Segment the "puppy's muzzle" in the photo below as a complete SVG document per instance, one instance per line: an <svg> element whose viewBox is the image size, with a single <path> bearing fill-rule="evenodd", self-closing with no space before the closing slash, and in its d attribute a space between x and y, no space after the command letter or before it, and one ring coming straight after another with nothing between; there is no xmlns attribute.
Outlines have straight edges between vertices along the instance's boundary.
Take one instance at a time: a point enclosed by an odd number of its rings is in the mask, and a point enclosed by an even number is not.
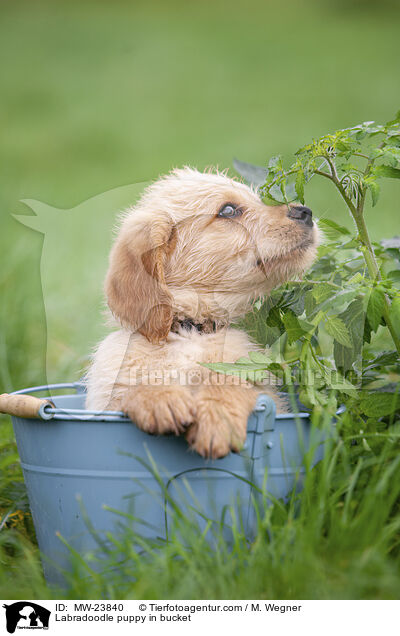
<svg viewBox="0 0 400 636"><path fill-rule="evenodd" d="M300 223L302 223L309 227L313 227L312 215L312 211L308 208L304 206L290 206L287 215L288 217Z"/></svg>

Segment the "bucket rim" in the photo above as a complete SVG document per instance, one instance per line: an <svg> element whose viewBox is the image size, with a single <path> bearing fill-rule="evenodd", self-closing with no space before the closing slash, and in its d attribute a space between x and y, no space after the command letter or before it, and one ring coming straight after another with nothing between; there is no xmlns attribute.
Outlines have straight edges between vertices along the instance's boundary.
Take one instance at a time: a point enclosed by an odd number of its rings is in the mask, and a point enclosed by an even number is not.
<svg viewBox="0 0 400 636"><path fill-rule="evenodd" d="M131 422L130 418L122 411L78 409L55 407L50 404L45 404L40 410L39 415L41 419L46 420L54 419L59 420L103 421L118 422ZM84 382L80 381L74 382L66 382L35 386L13 391L11 395L19 395L32 393L49 392L60 390L70 389L74 390L76 394L84 394L86 391L86 386ZM292 412L281 414L276 414L275 419L279 421L293 419L293 418L310 419L311 412L301 411L297 413ZM255 413L266 409L265 397L272 401L271 397L261 394L254 409ZM346 410L344 406L340 406L335 415L340 415ZM265 398L260 400L261 397Z"/></svg>

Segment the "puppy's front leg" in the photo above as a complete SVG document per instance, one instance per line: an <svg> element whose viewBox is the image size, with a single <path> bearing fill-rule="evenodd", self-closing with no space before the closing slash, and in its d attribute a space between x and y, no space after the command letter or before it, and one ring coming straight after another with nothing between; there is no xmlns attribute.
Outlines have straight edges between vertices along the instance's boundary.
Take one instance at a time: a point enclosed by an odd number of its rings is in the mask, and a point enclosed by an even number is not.
<svg viewBox="0 0 400 636"><path fill-rule="evenodd" d="M153 434L160 434L173 433L180 436L194 420L195 408L194 400L190 388L178 385L166 386L139 385L129 389L122 399L121 408L141 430Z"/></svg>
<svg viewBox="0 0 400 636"><path fill-rule="evenodd" d="M194 450L204 457L217 458L223 457L231 451L239 452L243 446L246 438L248 418L255 405L258 393L255 389L243 386L228 385L220 386L207 385L199 388L196 398L196 420L189 428L186 434L187 441Z"/></svg>

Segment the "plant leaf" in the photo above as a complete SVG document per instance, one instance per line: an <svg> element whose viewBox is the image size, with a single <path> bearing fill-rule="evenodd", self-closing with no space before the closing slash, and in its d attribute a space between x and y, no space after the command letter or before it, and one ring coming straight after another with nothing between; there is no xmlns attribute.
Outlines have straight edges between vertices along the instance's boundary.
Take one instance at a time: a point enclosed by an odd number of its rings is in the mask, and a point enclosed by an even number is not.
<svg viewBox="0 0 400 636"><path fill-rule="evenodd" d="M355 397L357 394L357 388L340 373L336 371L336 372L329 374L325 374L325 378L327 385L334 389Z"/></svg>
<svg viewBox="0 0 400 636"><path fill-rule="evenodd" d="M370 417L380 417L389 415L393 413L399 405L400 401L400 396L394 393L384 392L372 392L363 397L360 402L360 410L366 415Z"/></svg>
<svg viewBox="0 0 400 636"><path fill-rule="evenodd" d="M334 240L338 238L338 235L351 235L351 232L345 227L329 219L322 219L318 221L318 225L326 235L329 238L334 239Z"/></svg>
<svg viewBox="0 0 400 636"><path fill-rule="evenodd" d="M281 189L278 185L274 184L268 188L268 193L269 197L273 202L281 204L285 203L284 197L282 193Z"/></svg>
<svg viewBox="0 0 400 636"><path fill-rule="evenodd" d="M387 277L395 283L400 283L400 270L393 270L389 272L388 271Z"/></svg>
<svg viewBox="0 0 400 636"><path fill-rule="evenodd" d="M233 363L199 363L203 366L213 370L213 371L222 373L239 375L243 372L247 372L248 371L252 372L257 371L264 371L266 368L265 362L264 364L256 364L252 363L248 360L247 364L237 362Z"/></svg>
<svg viewBox="0 0 400 636"><path fill-rule="evenodd" d="M372 203L373 208L375 206L379 198L380 192L380 186L373 180L372 180L368 182L368 187L370 191L371 195Z"/></svg>
<svg viewBox="0 0 400 636"><path fill-rule="evenodd" d="M392 323L394 329L398 337L400 338L400 298L394 298L391 303L389 310L389 317Z"/></svg>
<svg viewBox="0 0 400 636"><path fill-rule="evenodd" d="M323 302L329 298L333 296L333 287L327 283L323 283L323 282L313 287L312 291L312 295L315 299L317 303Z"/></svg>
<svg viewBox="0 0 400 636"><path fill-rule="evenodd" d="M389 121L386 125L389 126L399 123L400 123L400 110L398 110L393 120Z"/></svg>
<svg viewBox="0 0 400 636"><path fill-rule="evenodd" d="M303 336L306 332L301 326L295 314L290 309L282 318L288 338L289 345L291 344Z"/></svg>
<svg viewBox="0 0 400 636"><path fill-rule="evenodd" d="M294 183L288 183L284 185L285 193L284 202L288 202L289 203L296 200L297 196L297 193L296 188Z"/></svg>
<svg viewBox="0 0 400 636"><path fill-rule="evenodd" d="M338 317L329 317L325 324L326 331L339 343L345 347L350 348L352 347L352 344L349 331L347 327L342 319Z"/></svg>
<svg viewBox="0 0 400 636"><path fill-rule="evenodd" d="M377 288L373 288L370 294L367 307L367 315L372 331L377 331L380 324L384 309L385 305L385 298L384 294L381 290Z"/></svg>
<svg viewBox="0 0 400 636"><path fill-rule="evenodd" d="M259 351L250 351L249 354L249 359L254 363L259 364L263 364L267 365L271 360L264 354Z"/></svg>
<svg viewBox="0 0 400 636"><path fill-rule="evenodd" d="M391 166L383 165L379 165L381 166L377 166L374 170L374 174L379 177L394 178L400 179L400 169L395 168Z"/></svg>
<svg viewBox="0 0 400 636"><path fill-rule="evenodd" d="M271 157L268 163L268 168L274 168L279 164L281 160L281 156L279 155Z"/></svg>
<svg viewBox="0 0 400 636"><path fill-rule="evenodd" d="M305 300L305 312L307 317L315 310L316 302L313 294L313 290L308 290L310 291L307 291L304 298Z"/></svg>
<svg viewBox="0 0 400 636"><path fill-rule="evenodd" d="M367 370L370 369L389 366L396 364L398 361L398 355L397 351L385 351L380 354L373 359L369 361L365 369Z"/></svg>
<svg viewBox="0 0 400 636"><path fill-rule="evenodd" d="M302 168L301 167L298 171L296 178L295 185L295 190L298 198L301 203L304 204L304 194L305 176L304 172Z"/></svg>
<svg viewBox="0 0 400 636"><path fill-rule="evenodd" d="M365 328L365 314L362 301L363 300L356 298L339 316L343 321L348 329L353 347L349 348L344 346L336 340L334 343L334 356L336 367L344 372L353 369L353 365L359 358L361 351L363 340L363 332Z"/></svg>

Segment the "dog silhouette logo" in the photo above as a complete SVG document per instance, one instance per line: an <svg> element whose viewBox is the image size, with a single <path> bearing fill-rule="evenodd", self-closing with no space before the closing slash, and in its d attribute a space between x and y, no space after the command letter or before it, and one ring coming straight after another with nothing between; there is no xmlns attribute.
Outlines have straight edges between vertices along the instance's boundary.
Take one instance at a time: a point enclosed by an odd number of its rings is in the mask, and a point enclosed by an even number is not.
<svg viewBox="0 0 400 636"><path fill-rule="evenodd" d="M48 629L49 620L51 612L47 609L37 604L30 601L20 601L9 605L5 604L3 606L6 611L6 626L8 633L13 634L17 628L20 629Z"/></svg>
<svg viewBox="0 0 400 636"><path fill-rule="evenodd" d="M118 214L137 202L148 182L127 185L99 194L69 209L60 209L32 199L24 199L23 203L33 211L36 216L21 214L13 216L19 223L43 235L42 251L40 258L41 287L46 318L45 322L46 380L45 384L50 382L58 373L54 360L67 351L72 364L75 360L77 374L86 360L82 358L86 351L94 346L102 333L100 326L97 334L93 335L93 327L98 316L98 308L103 296L103 280L107 270L110 239ZM85 311L80 313L80 329L71 328L67 316L70 306L67 302L68 290L74 290L76 306L85 307ZM91 238L85 239L84 249L77 249L77 239L80 235ZM81 341L83 332L93 339L89 343ZM88 304L88 293L94 294L90 298L97 297ZM68 264L73 262L76 266L72 269ZM75 271L79 271L78 281ZM59 333L63 334L61 343Z"/></svg>

